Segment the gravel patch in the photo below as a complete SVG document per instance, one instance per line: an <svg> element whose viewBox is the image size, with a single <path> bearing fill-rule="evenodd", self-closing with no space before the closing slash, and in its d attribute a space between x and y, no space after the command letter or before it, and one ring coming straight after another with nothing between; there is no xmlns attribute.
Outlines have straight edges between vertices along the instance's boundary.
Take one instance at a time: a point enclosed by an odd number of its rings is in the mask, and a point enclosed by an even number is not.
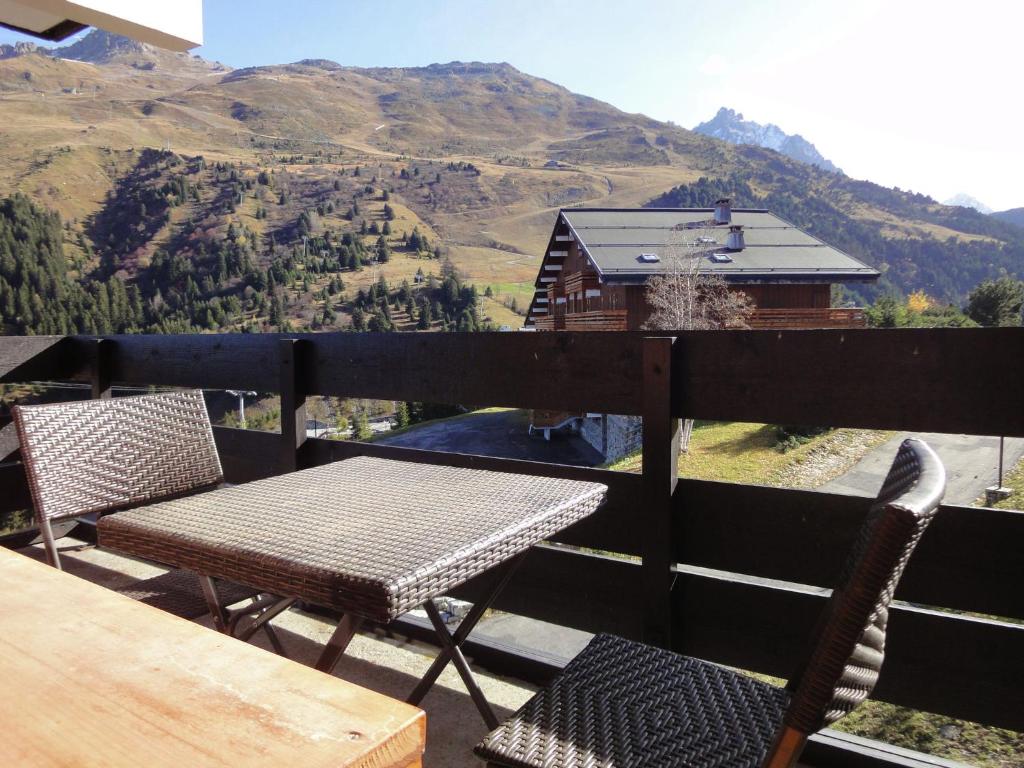
<svg viewBox="0 0 1024 768"><path fill-rule="evenodd" d="M837 429L823 437L804 455L774 474L768 481L769 485L803 489L814 489L844 474L868 452L887 440L893 433L885 431L850 429Z"/></svg>

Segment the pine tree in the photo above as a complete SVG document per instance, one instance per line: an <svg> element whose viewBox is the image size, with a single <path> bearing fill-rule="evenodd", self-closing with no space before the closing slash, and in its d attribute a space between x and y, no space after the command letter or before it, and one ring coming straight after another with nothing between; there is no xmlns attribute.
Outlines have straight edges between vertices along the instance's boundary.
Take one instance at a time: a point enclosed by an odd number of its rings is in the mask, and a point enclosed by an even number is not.
<svg viewBox="0 0 1024 768"><path fill-rule="evenodd" d="M276 292L272 292L271 295L268 321L270 325L280 327L283 319L281 303L279 298Z"/></svg>
<svg viewBox="0 0 1024 768"><path fill-rule="evenodd" d="M368 417L366 411L361 408L355 412L352 427L353 432L352 437L353 440L365 442L371 438L373 433L370 427Z"/></svg>
<svg viewBox="0 0 1024 768"><path fill-rule="evenodd" d="M399 429L409 426L410 422L410 416L408 404L403 401L396 402L395 417L395 427Z"/></svg>
<svg viewBox="0 0 1024 768"><path fill-rule="evenodd" d="M356 306L352 312L352 326L353 330L361 332L366 330L366 325L365 314L359 306Z"/></svg>

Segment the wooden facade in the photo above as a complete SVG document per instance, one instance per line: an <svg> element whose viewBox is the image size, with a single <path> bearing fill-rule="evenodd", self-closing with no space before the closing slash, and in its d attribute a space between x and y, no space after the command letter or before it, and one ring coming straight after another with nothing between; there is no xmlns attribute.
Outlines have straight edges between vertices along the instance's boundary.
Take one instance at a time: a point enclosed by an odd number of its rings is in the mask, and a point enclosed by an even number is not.
<svg viewBox="0 0 1024 768"><path fill-rule="evenodd" d="M639 330L649 314L650 309L645 299L643 286L610 285L601 283L599 275L576 241L557 242L560 247L550 251L538 279L537 297L546 311L539 314L534 322L538 330Z"/></svg>

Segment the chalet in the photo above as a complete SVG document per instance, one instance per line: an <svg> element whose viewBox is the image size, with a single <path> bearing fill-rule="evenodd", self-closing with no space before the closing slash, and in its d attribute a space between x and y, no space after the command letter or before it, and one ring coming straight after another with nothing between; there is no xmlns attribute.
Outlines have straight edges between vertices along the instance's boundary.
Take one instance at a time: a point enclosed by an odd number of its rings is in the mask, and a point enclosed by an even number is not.
<svg viewBox="0 0 1024 768"><path fill-rule="evenodd" d="M729 199L721 199L714 208L682 209L637 208L633 209L582 208L560 210L535 285L535 293L524 325L540 330L640 330L650 313L645 297L645 285L652 276L665 273L681 254L699 254L701 271L722 276L730 288L748 294L756 308L747 323L753 328L829 328L864 327L865 317L862 308L831 308L831 284L876 281L880 273L858 260L821 241L765 209L732 209Z"/></svg>
<svg viewBox="0 0 1024 768"><path fill-rule="evenodd" d="M560 210L535 285L535 293L524 325L535 330L610 331L642 329L651 312L645 296L649 278L667 272L681 256L698 256L700 271L721 276L730 289L745 292L756 306L746 323L752 328L855 328L867 325L862 308L831 308L831 284L876 281L880 273L856 259L828 245L765 209L733 209L729 199L720 199L712 209L619 209L577 208ZM530 428L549 437L552 430L568 428L577 432L610 462L640 448L642 434L639 417L534 410Z"/></svg>

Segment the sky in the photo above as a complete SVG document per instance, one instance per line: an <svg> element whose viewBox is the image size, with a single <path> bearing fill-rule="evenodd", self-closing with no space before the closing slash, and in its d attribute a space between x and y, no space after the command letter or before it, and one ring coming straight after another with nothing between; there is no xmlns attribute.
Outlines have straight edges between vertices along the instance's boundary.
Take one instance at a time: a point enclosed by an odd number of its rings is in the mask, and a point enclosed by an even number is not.
<svg viewBox="0 0 1024 768"><path fill-rule="evenodd" d="M1024 64L1024 3L1014 0L933 1L901 0L772 0L727 2L676 0L545 0L454 0L358 2L354 0L204 0L204 45L195 53L237 67L325 58L350 66L416 66L449 61L501 61L622 109L691 128L728 106L759 122L778 124L785 132L801 134L851 176L944 199L963 192L998 210L1024 205L1024 99L1019 95ZM0 43L25 39L3 31Z"/></svg>

